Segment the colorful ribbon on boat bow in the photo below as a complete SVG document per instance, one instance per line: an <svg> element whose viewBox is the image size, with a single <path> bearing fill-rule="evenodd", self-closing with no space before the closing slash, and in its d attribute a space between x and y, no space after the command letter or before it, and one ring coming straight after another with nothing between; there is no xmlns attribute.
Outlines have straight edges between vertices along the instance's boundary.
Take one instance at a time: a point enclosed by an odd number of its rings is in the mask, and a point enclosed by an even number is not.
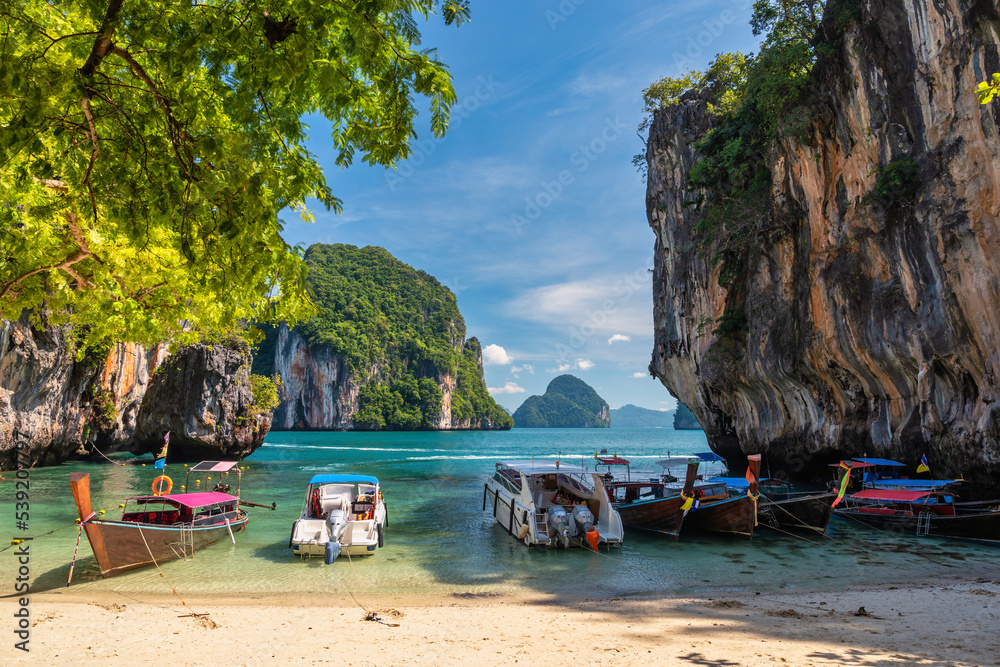
<svg viewBox="0 0 1000 667"><path fill-rule="evenodd" d="M92 511L90 515L80 522L80 528L79 530L73 557L68 575L66 587L69 587L73 573L81 539L85 526L88 522L96 516L96 512Z"/></svg>

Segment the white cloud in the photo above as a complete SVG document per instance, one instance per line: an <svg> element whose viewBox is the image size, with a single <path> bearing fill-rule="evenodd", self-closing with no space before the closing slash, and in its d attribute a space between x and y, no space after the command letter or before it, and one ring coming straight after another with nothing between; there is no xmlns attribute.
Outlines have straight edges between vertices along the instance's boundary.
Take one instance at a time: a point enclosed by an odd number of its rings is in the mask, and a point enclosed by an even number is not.
<svg viewBox="0 0 1000 667"><path fill-rule="evenodd" d="M504 348L495 344L490 344L483 348L483 357L485 365L504 365L512 362L513 358L509 356Z"/></svg>
<svg viewBox="0 0 1000 667"><path fill-rule="evenodd" d="M652 332L651 286L644 266L637 266L634 271L615 276L563 282L526 290L507 304L507 311L512 316L548 324L585 339L600 336L606 339L615 335L634 336L649 336Z"/></svg>
<svg viewBox="0 0 1000 667"><path fill-rule="evenodd" d="M609 346L615 342L627 342L631 340L630 336L618 333L616 333L608 339Z"/></svg>
<svg viewBox="0 0 1000 667"><path fill-rule="evenodd" d="M488 391L491 395L498 394L512 394L525 392L525 389L513 382L509 381L502 387L487 387Z"/></svg>
<svg viewBox="0 0 1000 667"><path fill-rule="evenodd" d="M632 374L633 379L634 378L644 378L649 376L650 375L646 372L638 371Z"/></svg>
<svg viewBox="0 0 1000 667"><path fill-rule="evenodd" d="M517 373L526 372L530 374L534 374L534 366L528 364L524 364L520 366L511 366L510 372L516 376L514 377L518 377Z"/></svg>
<svg viewBox="0 0 1000 667"><path fill-rule="evenodd" d="M546 372L561 373L573 370L577 370L586 371L594 368L596 364L592 361L588 359L578 359L574 362L565 362L561 363L555 368L546 369Z"/></svg>

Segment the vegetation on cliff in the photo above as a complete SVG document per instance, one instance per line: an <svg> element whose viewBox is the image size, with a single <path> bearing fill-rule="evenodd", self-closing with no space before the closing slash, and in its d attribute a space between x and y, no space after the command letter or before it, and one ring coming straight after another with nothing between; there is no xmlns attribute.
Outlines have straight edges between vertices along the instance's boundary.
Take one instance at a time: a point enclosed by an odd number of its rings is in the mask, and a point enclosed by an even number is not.
<svg viewBox="0 0 1000 667"><path fill-rule="evenodd" d="M57 3L9 0L0 15L0 202L0 318L15 319L27 308L37 324L73 321L85 343L124 340L144 343L197 341L203 328L226 329L241 319L293 320L314 313L306 293L304 265L298 251L284 242L278 212L290 208L309 220L308 198L340 210L317 159L307 150L305 116L319 113L331 121L337 166L348 167L358 153L370 164L390 165L409 155L417 111L414 93L428 97L433 134L443 134L455 96L449 72L431 50L421 48L417 20L439 9L447 25L468 19L468 0L371 1L354 3L231 0L223 3L148 3L117 0L64 0Z"/></svg>
<svg viewBox="0 0 1000 667"><path fill-rule="evenodd" d="M813 116L810 73L818 59L831 52L847 25L858 19L861 0L755 0L751 23L755 35L765 35L758 54L719 54L706 71L658 80L643 92L647 114L677 104L685 90L695 90L706 96L709 112L716 116L716 123L696 145L698 158L691 170L688 183L692 204L702 210L697 229L701 237L701 247L714 263L722 263L720 284L728 290L725 313L711 324L714 334L738 340L748 327L742 288L749 259L766 247L773 235L787 233L800 212L773 200L770 161L775 144L781 136L799 136L809 125Z"/></svg>
<svg viewBox="0 0 1000 667"><path fill-rule="evenodd" d="M556 377L550 382L543 395L528 397L514 413L513 418L515 427L534 428L578 428L582 427L597 428L605 428L610 427L609 406L591 387L577 377L568 374Z"/></svg>
<svg viewBox="0 0 1000 667"><path fill-rule="evenodd" d="M456 384L451 396L453 421L469 421L473 426L486 418L496 427L511 427L511 419L488 395L479 365L481 351L474 337L463 344L466 328L453 293L430 275L400 262L382 247L315 244L305 252L311 296L320 309L320 314L297 326L311 346L327 346L345 360L351 373L362 385L358 411L353 417L354 424L364 428L428 428L441 416L443 397L439 384L448 375Z"/></svg>

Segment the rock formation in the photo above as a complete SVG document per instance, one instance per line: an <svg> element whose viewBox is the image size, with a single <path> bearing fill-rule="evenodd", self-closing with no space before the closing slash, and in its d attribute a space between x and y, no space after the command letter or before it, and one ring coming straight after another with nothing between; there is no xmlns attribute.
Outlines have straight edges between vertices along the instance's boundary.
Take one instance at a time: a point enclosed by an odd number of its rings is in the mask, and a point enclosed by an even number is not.
<svg viewBox="0 0 1000 667"><path fill-rule="evenodd" d="M702 428L698 421L696 416L688 407L679 402L677 408L673 415L673 421L672 425L675 430L701 430Z"/></svg>
<svg viewBox="0 0 1000 667"><path fill-rule="evenodd" d="M925 451L935 477L964 474L983 490L995 490L1000 471L1000 167L999 103L979 106L975 93L977 83L999 69L1000 12L996 0L862 0L859 20L846 28L836 52L821 58L813 71L814 113L801 132L781 137L769 161L775 198L800 214L785 234L776 234L746 269L741 298L747 325L741 336L718 336L707 323L720 321L731 295L720 283L720 268L699 248L697 195L686 187L695 157L694 142L714 124L703 97L688 93L679 104L656 113L648 138L647 214L655 236L654 306L655 340L650 370L697 415L714 450L738 466L746 453L765 452L771 472L825 477L824 466L842 457L867 454L896 458L914 467ZM878 178L899 166L907 194L887 202L872 192Z"/></svg>
<svg viewBox="0 0 1000 667"><path fill-rule="evenodd" d="M187 448L204 445L200 452L212 456L244 456L262 443L267 427L257 419L257 432L250 438L239 407L247 403L238 375L212 374L214 367L249 367L249 350L237 352L217 345L214 352L182 350L176 357L187 362L159 368L168 355L164 345L148 350L135 344L119 343L99 352L94 351L76 361L71 332L64 328L32 327L26 314L16 321L0 321L0 469L10 469L16 466L15 450L18 443L27 443L31 465L55 465L66 460L128 450L138 453L160 450L164 431L172 429L171 459L179 459ZM201 425L212 420L221 427L209 434ZM158 385L170 388L150 395L148 390ZM194 370L202 363L201 374Z"/></svg>
<svg viewBox="0 0 1000 667"><path fill-rule="evenodd" d="M465 326L453 293L428 274L410 267L379 247L359 248L344 244L315 244L306 251L310 288L321 314L290 329L286 324L269 330L254 359L255 373L280 376L283 386L282 402L274 412L273 430L427 429L436 430L507 429L513 421L488 395L483 378L482 348L476 338L465 339Z"/></svg>
<svg viewBox="0 0 1000 667"><path fill-rule="evenodd" d="M609 407L606 401L598 395L594 389L578 378L568 374L555 377L548 385L544 394L529 396L513 414L515 426L521 428L610 428L611 418Z"/></svg>

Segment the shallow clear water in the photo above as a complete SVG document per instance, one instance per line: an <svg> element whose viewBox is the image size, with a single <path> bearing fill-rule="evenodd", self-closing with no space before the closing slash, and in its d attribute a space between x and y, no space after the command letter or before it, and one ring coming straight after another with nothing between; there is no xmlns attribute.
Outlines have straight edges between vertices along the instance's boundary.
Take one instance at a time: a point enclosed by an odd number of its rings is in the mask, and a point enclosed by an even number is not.
<svg viewBox="0 0 1000 667"><path fill-rule="evenodd" d="M272 432L262 447L243 463L243 500L278 505L277 511L250 508L251 522L234 547L227 540L196 553L191 562L175 561L161 567L168 580L183 594L281 595L296 594L342 595L347 592L442 593L623 594L696 593L723 589L827 588L858 584L892 584L933 581L942 577L994 576L1000 548L969 542L890 535L835 519L824 538L801 539L759 530L751 542L707 536L685 537L676 543L628 530L623 548L600 552L529 549L506 533L482 507L484 482L498 460L536 457L591 464L594 451L604 448L632 460L633 478L669 454L687 454L708 450L703 432L662 429L517 429L505 432L335 433ZM292 523L298 517L309 477L320 472L360 472L380 478L389 513L385 547L372 556L325 566L320 559L300 561L286 548ZM127 496L146 493L158 470L126 456L124 465L74 463L31 471L31 521L33 587L35 591L64 588L77 535L75 506L68 485L69 471L90 471L95 508L117 517L118 505ZM102 580L84 536L73 580L74 592L170 593L153 567ZM0 483L1 524L14 536L13 473ZM184 482L183 466L171 464L167 470L177 487ZM0 555L1 571L12 572L13 548Z"/></svg>

